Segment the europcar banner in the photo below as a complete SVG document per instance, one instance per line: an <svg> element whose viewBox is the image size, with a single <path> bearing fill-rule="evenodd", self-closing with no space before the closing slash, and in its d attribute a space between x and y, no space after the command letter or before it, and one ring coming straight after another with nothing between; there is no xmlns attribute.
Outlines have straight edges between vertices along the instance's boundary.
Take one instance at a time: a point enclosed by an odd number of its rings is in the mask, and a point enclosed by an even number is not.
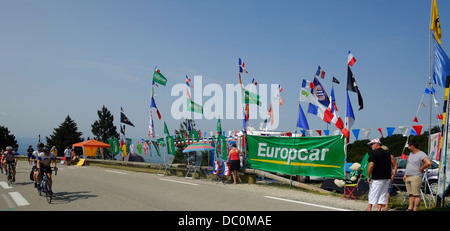
<svg viewBox="0 0 450 231"><path fill-rule="evenodd" d="M335 178L344 178L345 155L344 148L344 136L302 137L269 137L248 135L249 167L262 170L287 174L296 175L313 176Z"/></svg>

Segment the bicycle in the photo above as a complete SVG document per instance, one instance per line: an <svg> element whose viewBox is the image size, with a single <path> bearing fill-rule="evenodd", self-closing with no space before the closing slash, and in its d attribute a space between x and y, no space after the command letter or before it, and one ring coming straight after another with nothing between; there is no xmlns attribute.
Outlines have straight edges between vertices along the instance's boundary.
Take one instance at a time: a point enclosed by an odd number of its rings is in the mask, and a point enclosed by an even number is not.
<svg viewBox="0 0 450 231"><path fill-rule="evenodd" d="M12 171L13 163L11 162L7 162L7 182L8 186L11 186L13 181L13 176Z"/></svg>
<svg viewBox="0 0 450 231"><path fill-rule="evenodd" d="M42 180L38 183L37 188L39 196L41 196L43 192L44 193L48 203L51 203L53 195L51 187L49 183L48 175L41 172L40 173L40 178ZM51 167L50 169L55 172L55 177L57 174L58 169L55 165L55 167Z"/></svg>

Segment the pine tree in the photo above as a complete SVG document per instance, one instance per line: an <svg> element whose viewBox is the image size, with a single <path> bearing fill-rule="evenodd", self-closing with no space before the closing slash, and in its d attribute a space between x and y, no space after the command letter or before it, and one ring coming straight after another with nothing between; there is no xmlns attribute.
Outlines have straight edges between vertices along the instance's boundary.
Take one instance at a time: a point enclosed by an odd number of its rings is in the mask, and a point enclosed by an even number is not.
<svg viewBox="0 0 450 231"><path fill-rule="evenodd" d="M0 125L0 150L3 149L4 149L8 146L10 146L17 150L19 146L18 147L17 141L14 135L10 134L10 132L7 127L6 127Z"/></svg>
<svg viewBox="0 0 450 231"><path fill-rule="evenodd" d="M108 139L114 138L118 138L120 136L117 132L117 128L114 124L114 117L108 109L103 105L102 109L97 111L98 116L100 120L96 120L91 126L92 127L91 131L94 135L96 140L106 143L108 143ZM108 149L103 148L101 151L102 159L106 158L105 157L105 153L109 158L110 153Z"/></svg>
<svg viewBox="0 0 450 231"><path fill-rule="evenodd" d="M92 128L91 130L94 135L96 140L107 143L109 139L114 138L118 138L119 136L116 125L115 127L114 124L114 117L108 109L104 106L103 105L102 109L97 111L98 116L100 120L96 120L91 126Z"/></svg>
<svg viewBox="0 0 450 231"><path fill-rule="evenodd" d="M71 119L69 115L68 115L63 123L61 123L59 127L54 129L54 133L49 136L51 137L46 137L47 143L50 147L55 146L57 146L56 147L58 151L58 155L63 155L63 152L66 147L69 146L71 147L74 143L82 142L83 140L81 136L82 136L82 132L78 132L77 124Z"/></svg>

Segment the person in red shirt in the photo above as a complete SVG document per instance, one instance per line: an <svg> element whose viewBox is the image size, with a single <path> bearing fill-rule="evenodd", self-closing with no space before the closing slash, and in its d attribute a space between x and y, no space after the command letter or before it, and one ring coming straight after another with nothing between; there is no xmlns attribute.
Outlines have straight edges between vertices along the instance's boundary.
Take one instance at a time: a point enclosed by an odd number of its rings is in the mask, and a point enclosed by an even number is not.
<svg viewBox="0 0 450 231"><path fill-rule="evenodd" d="M228 153L227 160L227 162L230 162L230 169L232 172L233 176L234 186L237 182L237 178L239 169L240 169L240 160L239 155L242 155L245 159L245 157L244 153L240 150L238 150L236 144L234 144L233 143L232 148Z"/></svg>

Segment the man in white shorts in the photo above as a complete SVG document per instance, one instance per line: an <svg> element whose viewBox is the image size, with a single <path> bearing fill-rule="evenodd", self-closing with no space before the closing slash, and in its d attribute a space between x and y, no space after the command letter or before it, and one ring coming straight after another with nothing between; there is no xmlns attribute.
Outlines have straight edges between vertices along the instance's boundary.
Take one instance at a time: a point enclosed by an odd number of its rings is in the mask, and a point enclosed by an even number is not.
<svg viewBox="0 0 450 231"><path fill-rule="evenodd" d="M381 148L381 143L379 139L374 139L368 143L373 151L369 156L369 164L367 174L367 180L369 184L369 205L367 210L370 211L372 210L372 205L377 204L378 206L377 211L381 211L381 210L387 202L387 193L391 176L391 158L388 152Z"/></svg>

